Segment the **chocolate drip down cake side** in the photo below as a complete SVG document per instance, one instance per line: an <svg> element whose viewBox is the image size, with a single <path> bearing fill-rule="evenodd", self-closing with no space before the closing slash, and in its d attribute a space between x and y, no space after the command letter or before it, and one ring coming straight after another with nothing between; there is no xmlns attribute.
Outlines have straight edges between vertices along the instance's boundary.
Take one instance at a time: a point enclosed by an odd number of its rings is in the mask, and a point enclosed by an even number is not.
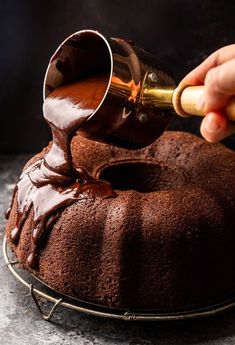
<svg viewBox="0 0 235 345"><path fill-rule="evenodd" d="M85 78L59 86L50 92L44 102L44 116L52 131L53 141L27 163L16 185L11 205L7 213L6 237L8 243L22 266L56 291L86 301L109 307L137 309L169 309L188 308L210 302L235 293L235 153L220 144L210 144L194 135L182 132L165 132L160 138L144 148L131 150L89 140L76 133L92 115L103 100L110 78L104 73L92 74Z"/></svg>

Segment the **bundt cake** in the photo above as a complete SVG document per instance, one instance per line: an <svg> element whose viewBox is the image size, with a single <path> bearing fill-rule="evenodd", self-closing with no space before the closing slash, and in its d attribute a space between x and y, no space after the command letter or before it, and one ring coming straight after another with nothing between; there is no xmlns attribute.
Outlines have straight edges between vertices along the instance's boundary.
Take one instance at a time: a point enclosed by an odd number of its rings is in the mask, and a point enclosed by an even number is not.
<svg viewBox="0 0 235 345"><path fill-rule="evenodd" d="M220 144L212 145L193 135L181 132L165 132L157 141L143 149L131 151L96 142L92 142L77 135L72 139L72 158L75 169L86 171L93 186L92 192L80 188L79 197L75 197L72 189L62 191L60 195L72 193L68 203L61 202L57 208L53 209L53 190L52 186L49 194L38 193L44 187L39 188L34 196L46 204L52 203L51 212L42 220L40 211L31 204L26 207L25 201L19 200L19 184L32 166L49 151L50 145L29 161L21 177L13 199L6 228L7 241L23 267L54 289L62 293L87 301L111 307L123 307L137 309L175 309L203 304L231 294L235 291L235 153ZM37 236L35 228L35 211L40 225L40 241L32 242ZM31 257L36 251L38 261L35 266Z"/></svg>

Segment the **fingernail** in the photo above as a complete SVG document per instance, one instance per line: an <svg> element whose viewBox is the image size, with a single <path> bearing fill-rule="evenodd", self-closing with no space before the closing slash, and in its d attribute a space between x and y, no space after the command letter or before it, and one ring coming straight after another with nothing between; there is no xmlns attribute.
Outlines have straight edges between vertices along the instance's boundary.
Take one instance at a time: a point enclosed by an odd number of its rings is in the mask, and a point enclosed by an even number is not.
<svg viewBox="0 0 235 345"><path fill-rule="evenodd" d="M200 111L200 110L204 110L205 106L205 100L203 95L199 97L196 104L196 109Z"/></svg>
<svg viewBox="0 0 235 345"><path fill-rule="evenodd" d="M209 114L205 117L204 122L204 124L206 131L212 133L216 133L220 132L221 128L221 126L219 122L213 117L214 116Z"/></svg>

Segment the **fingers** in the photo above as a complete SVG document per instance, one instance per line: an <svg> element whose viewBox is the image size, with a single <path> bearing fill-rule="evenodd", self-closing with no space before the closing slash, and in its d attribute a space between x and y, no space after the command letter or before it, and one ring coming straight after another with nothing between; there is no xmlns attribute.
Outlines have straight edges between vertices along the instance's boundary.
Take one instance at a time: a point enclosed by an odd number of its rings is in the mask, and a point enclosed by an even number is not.
<svg viewBox="0 0 235 345"><path fill-rule="evenodd" d="M206 113L210 111L222 109L226 104L230 96L235 95L235 58L221 65L213 68L209 70L205 78L204 84L205 86L205 91L200 102L202 108Z"/></svg>
<svg viewBox="0 0 235 345"><path fill-rule="evenodd" d="M181 81L180 85L200 85L204 84L204 81L207 73L210 69L220 65L230 60L235 58L235 44L234 44L223 47L212 54L204 61L197 67L192 71Z"/></svg>
<svg viewBox="0 0 235 345"><path fill-rule="evenodd" d="M230 122L224 115L222 110L225 106L231 96L235 95L235 44L221 48L212 54L208 58L192 71L180 82L179 87L183 88L190 85L205 85L205 90L202 96L198 101L197 108L202 110L206 115L201 124L201 134L206 140L213 143L217 142L234 133L235 133L235 123Z"/></svg>
<svg viewBox="0 0 235 345"><path fill-rule="evenodd" d="M217 112L210 112L210 113L206 115L201 124L201 133L204 138L208 141L212 143L214 143L218 142L222 140L226 137L234 133L235 133L235 124L232 124L234 123L228 121L226 117L221 113Z"/></svg>

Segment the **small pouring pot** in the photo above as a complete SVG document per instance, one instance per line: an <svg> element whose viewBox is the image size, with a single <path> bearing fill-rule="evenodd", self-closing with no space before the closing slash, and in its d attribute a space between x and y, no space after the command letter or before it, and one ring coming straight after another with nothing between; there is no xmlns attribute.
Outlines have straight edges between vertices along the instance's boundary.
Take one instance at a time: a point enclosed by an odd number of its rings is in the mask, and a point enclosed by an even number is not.
<svg viewBox="0 0 235 345"><path fill-rule="evenodd" d="M62 43L51 58L45 75L43 95L44 99L57 88L63 84L73 82L85 77L102 74L108 75L109 79L104 97L92 116L86 120L79 130L79 134L89 139L104 142L131 149L137 149L148 145L161 135L166 128L172 115L172 107L170 99L175 85L173 78L163 65L152 55L137 47L130 41L116 38L106 38L97 31L89 30L82 30L71 35ZM166 92L156 107L152 99L152 95L145 91L161 86Z"/></svg>
<svg viewBox="0 0 235 345"><path fill-rule="evenodd" d="M179 115L186 117L191 115L206 116L202 109L198 109L197 102L204 92L205 86L195 86L181 85L176 88L173 77L163 64L158 61L154 56L135 46L133 42L117 38L106 38L99 32L92 30L81 30L66 38L58 48L50 60L44 80L43 93L44 99L59 86L77 81L84 78L104 74L109 77L104 97L94 112L82 125L78 130L79 134L89 139L103 142L130 149L139 149L150 144L160 136L167 127L174 111ZM230 120L235 121L235 99L233 96L222 111Z"/></svg>

